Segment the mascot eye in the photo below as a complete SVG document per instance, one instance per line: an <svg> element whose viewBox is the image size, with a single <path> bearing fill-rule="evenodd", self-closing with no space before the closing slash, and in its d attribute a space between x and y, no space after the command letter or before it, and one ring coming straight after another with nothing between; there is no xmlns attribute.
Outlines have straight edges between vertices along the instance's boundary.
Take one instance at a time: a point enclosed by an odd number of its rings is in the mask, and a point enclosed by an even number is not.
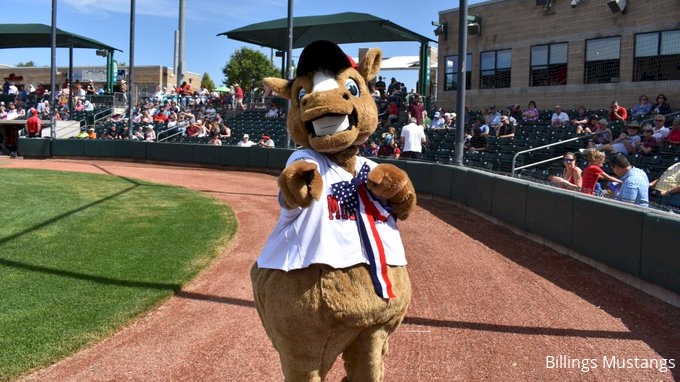
<svg viewBox="0 0 680 382"><path fill-rule="evenodd" d="M301 100L306 94L306 90L305 92L304 88L301 88L299 91L298 96L298 100Z"/></svg>
<svg viewBox="0 0 680 382"><path fill-rule="evenodd" d="M360 92L359 87L356 82L352 79L348 78L345 85L346 87L352 95L358 97L360 96Z"/></svg>

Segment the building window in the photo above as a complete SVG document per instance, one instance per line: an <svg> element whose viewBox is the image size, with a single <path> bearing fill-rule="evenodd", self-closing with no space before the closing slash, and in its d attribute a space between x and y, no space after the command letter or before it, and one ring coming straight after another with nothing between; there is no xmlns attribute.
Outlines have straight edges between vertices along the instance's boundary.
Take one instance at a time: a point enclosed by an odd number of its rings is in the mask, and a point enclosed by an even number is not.
<svg viewBox="0 0 680 382"><path fill-rule="evenodd" d="M542 86L563 85L567 84L567 61L568 43L555 43L557 44L539 45L531 47L531 61L530 86Z"/></svg>
<svg viewBox="0 0 680 382"><path fill-rule="evenodd" d="M607 38L586 40L586 57L584 79L585 84L610 83L616 83L620 81L620 37L611 37Z"/></svg>
<svg viewBox="0 0 680 382"><path fill-rule="evenodd" d="M446 63L445 72L445 76L444 91L453 91L457 90L458 72L458 55L453 55L445 57ZM468 53L466 56L466 89L471 89L471 76L472 58L472 54Z"/></svg>
<svg viewBox="0 0 680 382"><path fill-rule="evenodd" d="M483 52L481 54L481 62L480 89L505 88L509 88L511 85L511 49L502 50Z"/></svg>
<svg viewBox="0 0 680 382"><path fill-rule="evenodd" d="M680 30L638 34L635 37L635 50L633 82L644 81L680 80Z"/></svg>

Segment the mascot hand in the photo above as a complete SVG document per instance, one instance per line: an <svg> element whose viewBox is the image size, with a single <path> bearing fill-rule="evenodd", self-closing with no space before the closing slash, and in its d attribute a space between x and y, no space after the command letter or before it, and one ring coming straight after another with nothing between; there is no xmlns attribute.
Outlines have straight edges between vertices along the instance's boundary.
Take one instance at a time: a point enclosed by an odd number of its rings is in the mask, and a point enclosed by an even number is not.
<svg viewBox="0 0 680 382"><path fill-rule="evenodd" d="M281 192L287 208L290 209L298 207L309 207L313 200L319 200L322 192L323 182L320 174L317 169L317 165L302 160L294 162L284 169L278 180L278 185Z"/></svg>
<svg viewBox="0 0 680 382"><path fill-rule="evenodd" d="M374 195L387 200L392 204L393 212L398 219L405 219L415 210L416 202L416 194L413 185L405 171L392 164L379 164L368 173L367 187Z"/></svg>

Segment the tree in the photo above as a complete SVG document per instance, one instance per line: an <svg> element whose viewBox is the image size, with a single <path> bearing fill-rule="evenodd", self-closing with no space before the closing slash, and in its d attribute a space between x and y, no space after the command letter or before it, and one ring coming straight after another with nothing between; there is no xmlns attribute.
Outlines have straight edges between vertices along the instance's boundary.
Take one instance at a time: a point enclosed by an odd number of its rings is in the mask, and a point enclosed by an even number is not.
<svg viewBox="0 0 680 382"><path fill-rule="evenodd" d="M222 83L227 86L237 82L245 92L253 90L257 88L262 88L262 79L266 77L271 77L273 76L280 77L279 71L262 52L243 47L234 53L224 67L223 71L225 78Z"/></svg>
<svg viewBox="0 0 680 382"><path fill-rule="evenodd" d="M207 72L205 72L202 78L200 86L206 89L210 92L212 92L215 88L215 84Z"/></svg>
<svg viewBox="0 0 680 382"><path fill-rule="evenodd" d="M20 67L34 67L36 66L33 61L28 61L26 62L20 62L15 66Z"/></svg>

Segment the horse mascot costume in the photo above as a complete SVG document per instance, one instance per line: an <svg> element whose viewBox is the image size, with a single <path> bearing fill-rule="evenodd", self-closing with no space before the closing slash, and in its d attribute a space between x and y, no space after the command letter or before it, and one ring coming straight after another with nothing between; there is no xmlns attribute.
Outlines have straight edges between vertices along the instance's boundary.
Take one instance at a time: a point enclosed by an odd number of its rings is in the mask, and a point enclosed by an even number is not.
<svg viewBox="0 0 680 382"><path fill-rule="evenodd" d="M403 245L396 224L396 219L405 219L416 207L416 193L406 172L391 164L379 164L358 155L359 148L378 127L377 107L367 85L379 72L382 52L378 49L370 49L358 65L335 44L327 41L315 41L302 50L295 79L267 78L263 82L281 96L292 101L287 120L290 138L301 147L293 152L278 179L280 218L251 271L254 300L265 331L279 354L285 382L323 381L337 358L342 355L346 373L345 382L383 381L388 336L401 324L410 301L411 291Z"/></svg>

